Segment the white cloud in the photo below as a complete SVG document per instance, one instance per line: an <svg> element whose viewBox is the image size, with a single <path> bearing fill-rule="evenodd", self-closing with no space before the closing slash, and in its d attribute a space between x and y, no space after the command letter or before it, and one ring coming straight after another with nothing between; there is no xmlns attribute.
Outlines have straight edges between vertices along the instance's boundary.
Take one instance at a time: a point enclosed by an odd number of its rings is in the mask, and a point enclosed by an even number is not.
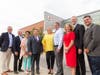
<svg viewBox="0 0 100 75"><path fill-rule="evenodd" d="M8 25L12 25L14 29L14 33L16 33L19 28L32 24L41 20L43 20L44 17L43 16L44 11L47 11L56 15L64 18L68 18L72 16L73 15L79 15L92 11L100 9L100 0L0 0L0 33L4 32L4 30L5 32Z"/></svg>
<svg viewBox="0 0 100 75"><path fill-rule="evenodd" d="M41 20L43 20L44 5L44 3L40 0L0 0L0 33L4 32L4 30L5 32L8 25L9 25L13 26L14 30L14 33L16 33L16 31L22 27L32 24Z"/></svg>
<svg viewBox="0 0 100 75"><path fill-rule="evenodd" d="M46 9L46 11L48 11L57 15L64 18L68 18L74 15L79 15L90 12L96 10L100 9L100 3L99 5L100 1L100 0L58 0L60 1L56 0L47 0L47 3L45 7Z"/></svg>

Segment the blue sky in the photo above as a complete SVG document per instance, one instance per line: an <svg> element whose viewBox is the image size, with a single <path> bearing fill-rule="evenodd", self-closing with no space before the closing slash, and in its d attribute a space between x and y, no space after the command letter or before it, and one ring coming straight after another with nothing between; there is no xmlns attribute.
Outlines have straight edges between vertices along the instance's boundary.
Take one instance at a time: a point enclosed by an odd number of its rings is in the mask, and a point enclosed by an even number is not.
<svg viewBox="0 0 100 75"><path fill-rule="evenodd" d="M8 25L9 27L9 25L13 26L13 33L16 34L18 30L19 29L25 26L30 25L39 21L43 20L44 16L43 14L45 10L46 11L49 12L58 16L66 19L67 18L72 17L70 16L77 15L75 16L90 12L95 10L99 10L100 8L100 0L0 0L0 33L5 32Z"/></svg>

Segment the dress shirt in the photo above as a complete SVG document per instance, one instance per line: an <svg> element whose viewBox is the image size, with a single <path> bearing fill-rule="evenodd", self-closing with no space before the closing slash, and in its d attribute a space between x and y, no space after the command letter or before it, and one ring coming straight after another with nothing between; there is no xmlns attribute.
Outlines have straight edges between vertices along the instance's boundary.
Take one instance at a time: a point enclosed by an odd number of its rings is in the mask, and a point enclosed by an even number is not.
<svg viewBox="0 0 100 75"><path fill-rule="evenodd" d="M9 47L12 47L13 42L13 38L11 33L8 33L9 37Z"/></svg>
<svg viewBox="0 0 100 75"><path fill-rule="evenodd" d="M62 45L63 37L64 32L63 31L60 27L58 30L57 29L54 35L54 45L58 45L58 49L61 49Z"/></svg>
<svg viewBox="0 0 100 75"><path fill-rule="evenodd" d="M20 41L24 38L22 36L19 36L20 40Z"/></svg>
<svg viewBox="0 0 100 75"><path fill-rule="evenodd" d="M73 24L74 30L76 28L77 24L77 22L74 26Z"/></svg>
<svg viewBox="0 0 100 75"><path fill-rule="evenodd" d="M88 25L90 26L86 26L86 30L88 30L91 26L93 24Z"/></svg>
<svg viewBox="0 0 100 75"><path fill-rule="evenodd" d="M39 37L37 36L35 36L35 38L38 42L39 41Z"/></svg>

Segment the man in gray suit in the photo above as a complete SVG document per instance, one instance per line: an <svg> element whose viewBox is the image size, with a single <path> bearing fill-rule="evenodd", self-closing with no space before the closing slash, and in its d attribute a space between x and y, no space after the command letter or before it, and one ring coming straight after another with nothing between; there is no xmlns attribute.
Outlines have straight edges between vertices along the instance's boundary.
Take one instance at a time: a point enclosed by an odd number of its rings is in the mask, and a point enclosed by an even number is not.
<svg viewBox="0 0 100 75"><path fill-rule="evenodd" d="M88 16L84 16L83 20L84 19L85 26L86 24L86 29L84 37L84 49L85 53L87 53L90 66L90 67L92 74L93 75L100 75L100 26L92 23L92 20L91 16L87 15Z"/></svg>

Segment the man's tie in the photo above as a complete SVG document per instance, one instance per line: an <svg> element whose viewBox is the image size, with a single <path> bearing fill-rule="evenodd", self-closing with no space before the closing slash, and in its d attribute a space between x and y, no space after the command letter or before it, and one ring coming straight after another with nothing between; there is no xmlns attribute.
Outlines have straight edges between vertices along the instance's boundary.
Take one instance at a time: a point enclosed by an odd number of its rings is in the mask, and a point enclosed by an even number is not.
<svg viewBox="0 0 100 75"><path fill-rule="evenodd" d="M36 41L39 41L38 36L35 37Z"/></svg>

